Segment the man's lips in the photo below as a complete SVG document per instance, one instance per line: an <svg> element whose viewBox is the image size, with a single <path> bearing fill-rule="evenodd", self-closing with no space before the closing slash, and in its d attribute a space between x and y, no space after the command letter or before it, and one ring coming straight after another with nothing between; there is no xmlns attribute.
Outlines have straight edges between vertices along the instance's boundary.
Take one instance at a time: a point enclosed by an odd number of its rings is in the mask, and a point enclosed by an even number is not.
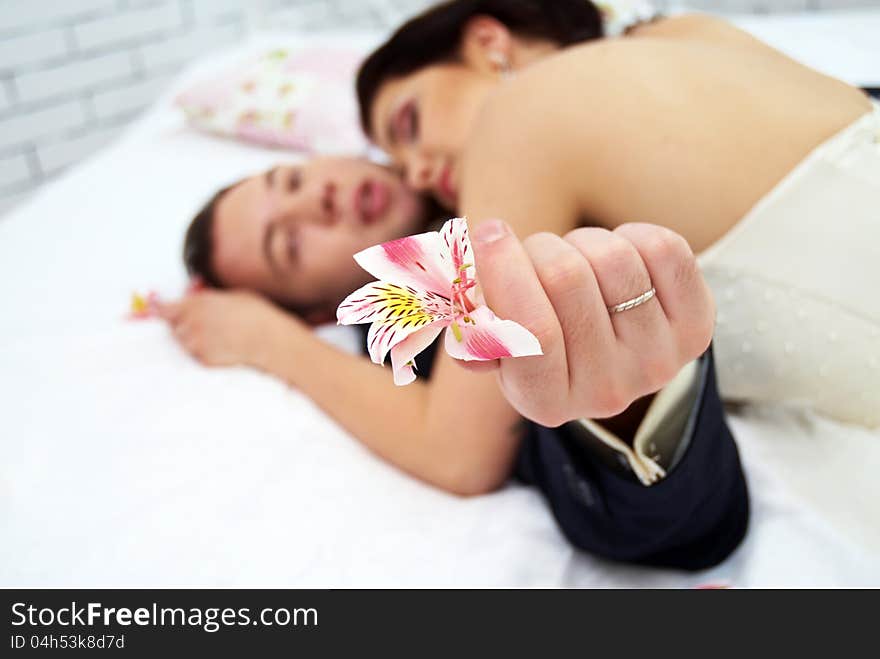
<svg viewBox="0 0 880 659"><path fill-rule="evenodd" d="M391 193L387 185L368 178L355 189L354 198L354 206L357 215L364 224L371 224L382 218L389 208L391 200Z"/></svg>

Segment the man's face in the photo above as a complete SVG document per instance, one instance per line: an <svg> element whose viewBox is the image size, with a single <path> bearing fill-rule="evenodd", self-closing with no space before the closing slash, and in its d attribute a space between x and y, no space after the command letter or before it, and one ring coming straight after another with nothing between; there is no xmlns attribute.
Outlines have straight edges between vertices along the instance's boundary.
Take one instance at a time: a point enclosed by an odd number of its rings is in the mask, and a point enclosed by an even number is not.
<svg viewBox="0 0 880 659"><path fill-rule="evenodd" d="M349 293L372 279L352 259L353 254L370 246L417 232L422 228L423 202L393 171L362 159L324 157L303 164L278 166L262 174L245 179L222 196L215 208L213 231L213 264L224 286L254 290L284 304L309 307L336 304Z"/></svg>

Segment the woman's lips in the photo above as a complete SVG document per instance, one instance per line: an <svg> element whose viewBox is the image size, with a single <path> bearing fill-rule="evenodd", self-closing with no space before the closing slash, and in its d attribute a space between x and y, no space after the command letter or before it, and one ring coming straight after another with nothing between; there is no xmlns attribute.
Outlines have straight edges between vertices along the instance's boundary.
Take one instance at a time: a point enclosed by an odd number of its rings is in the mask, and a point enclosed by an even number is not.
<svg viewBox="0 0 880 659"><path fill-rule="evenodd" d="M438 181L438 186L441 196L453 203L457 201L457 194L452 179L452 169L450 166L446 166L443 170Z"/></svg>
<svg viewBox="0 0 880 659"><path fill-rule="evenodd" d="M363 182L356 188L354 198L354 205L356 213L362 222L367 225L371 224L382 218L388 210L391 200L391 192L386 184L369 179Z"/></svg>

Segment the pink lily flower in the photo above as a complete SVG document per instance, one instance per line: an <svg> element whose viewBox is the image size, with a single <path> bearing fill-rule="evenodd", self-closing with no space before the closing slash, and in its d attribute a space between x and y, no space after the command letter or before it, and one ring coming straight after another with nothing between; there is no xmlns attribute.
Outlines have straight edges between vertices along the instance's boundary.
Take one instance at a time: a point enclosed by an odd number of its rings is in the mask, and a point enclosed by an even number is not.
<svg viewBox="0 0 880 659"><path fill-rule="evenodd" d="M466 220L461 217L446 221L440 232L429 232L396 240L369 248L354 255L356 262L379 281L369 283L348 296L337 309L338 324L372 323L368 333L368 350L373 363L382 364L390 351L395 385L407 385L415 380L414 357L430 346L445 327L445 349L454 358L466 361L486 361L500 358L543 355L538 338L514 321L498 319L486 305L477 306L470 300L469 291L477 284Z"/></svg>

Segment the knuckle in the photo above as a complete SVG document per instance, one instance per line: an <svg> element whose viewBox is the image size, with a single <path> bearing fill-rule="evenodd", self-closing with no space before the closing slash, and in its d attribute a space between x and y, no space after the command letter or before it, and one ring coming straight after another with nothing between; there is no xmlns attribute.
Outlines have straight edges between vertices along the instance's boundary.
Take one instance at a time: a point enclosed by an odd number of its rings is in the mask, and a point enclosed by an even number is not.
<svg viewBox="0 0 880 659"><path fill-rule="evenodd" d="M694 257L688 245L684 239L676 233L662 227L657 227L657 229L647 242L646 248L649 253L656 258L664 262L676 261L688 261Z"/></svg>
<svg viewBox="0 0 880 659"><path fill-rule="evenodd" d="M539 277L545 290L564 290L569 288L582 277L585 264L584 259L577 254L566 252L556 258L536 265Z"/></svg>
<svg viewBox="0 0 880 659"><path fill-rule="evenodd" d="M616 272L621 273L629 271L635 261L634 256L634 251L629 244L623 241L615 240L606 243L601 248L597 248L591 256L591 262L594 267L606 272Z"/></svg>
<svg viewBox="0 0 880 659"><path fill-rule="evenodd" d="M587 242L606 238L612 232L607 229L600 227L581 227L568 231L563 238L565 241L575 245L582 241Z"/></svg>
<svg viewBox="0 0 880 659"><path fill-rule="evenodd" d="M695 256L684 238L669 230L661 228L645 244L643 248L647 259L655 263L657 267L671 268L673 273L673 280L676 285L688 284L694 281L698 269Z"/></svg>
<svg viewBox="0 0 880 659"><path fill-rule="evenodd" d="M631 401L624 395L620 386L616 383L612 382L608 382L596 390L590 398L588 408L595 410L593 416L600 418L606 418L615 416L623 412L629 405Z"/></svg>
<svg viewBox="0 0 880 659"><path fill-rule="evenodd" d="M529 255L534 259L535 254L542 251L559 239L555 234L545 231L540 231L526 237L522 242L523 246Z"/></svg>
<svg viewBox="0 0 880 659"><path fill-rule="evenodd" d="M549 311L545 313L539 312L532 312L523 316L529 319L521 323L535 336L544 347L554 341L560 340L560 328L559 323L555 316L556 315Z"/></svg>

